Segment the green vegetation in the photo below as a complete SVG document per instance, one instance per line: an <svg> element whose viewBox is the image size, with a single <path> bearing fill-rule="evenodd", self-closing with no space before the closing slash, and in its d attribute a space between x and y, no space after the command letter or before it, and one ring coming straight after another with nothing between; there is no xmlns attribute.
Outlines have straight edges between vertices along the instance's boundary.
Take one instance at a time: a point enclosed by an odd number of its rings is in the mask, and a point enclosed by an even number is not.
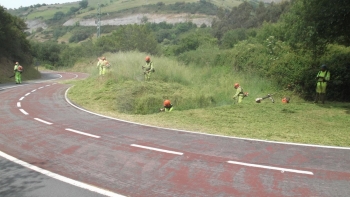
<svg viewBox="0 0 350 197"><path fill-rule="evenodd" d="M289 91L279 91L273 96L277 103L273 103L268 99L259 104L255 103L255 98L264 96L275 91L272 87L276 87L269 80L253 75L238 73L229 68L218 68L214 69L207 67L200 68L195 65L185 65L165 57L152 57L156 70L149 82L144 82L141 67L144 63L143 59L146 54L137 52L128 52L126 53L105 54L112 66L105 77L99 77L95 62L88 64L82 62L80 65L85 65L84 70L92 74L87 80L71 82L75 85L68 93L69 98L76 103L83 106L87 109L117 118L156 126L222 135L288 142L343 146L350 146L349 126L350 104L332 102L324 105L317 105L304 101ZM235 92L233 85L238 80L249 94L241 104L234 104L232 97ZM158 113L164 99L170 99L175 107L174 111L170 113ZM292 101L288 104L283 104L280 99L285 96L290 96Z"/></svg>
<svg viewBox="0 0 350 197"><path fill-rule="evenodd" d="M0 5L0 71L0 83L6 82L11 80L9 77L13 74L13 70L15 62L17 61L23 66L25 70L25 74L22 79L25 80L41 76L31 65L32 61L32 57L30 53L30 46L29 42L26 38L26 34L24 32L26 25L23 20L17 17L8 14L4 8Z"/></svg>
<svg viewBox="0 0 350 197"><path fill-rule="evenodd" d="M212 14L212 10L216 10L216 17L211 26L201 25L200 27L190 22L174 24L161 23L157 24L151 23L144 17L142 25L126 25L114 27L103 27L103 36L97 39L93 36L94 28L82 27L78 23L73 27L62 28L62 24L74 15L76 19L95 17L97 0L90 0L87 5L83 1L63 6L66 10L57 9L45 20L51 27L37 32L50 42L31 42L29 56L48 68L90 72L91 77L83 81L76 81L68 96L75 102L91 110L115 117L147 124L223 135L293 142L343 146L349 146L349 103L340 103L350 101L350 57L349 26L345 23L350 20L350 5L341 0L330 3L326 0L296 0L267 4L256 1L241 1L234 7L227 8L221 4L229 1L188 1L182 2L149 0L147 5L131 0L118 1L110 0L100 2L103 8L102 18L107 18L125 14L150 12L157 13L170 9L175 12ZM327 89L328 103L324 105L311 104L315 90L315 77L321 64L326 64L330 68L331 78ZM150 82L144 82L141 70L146 55L151 55L156 69ZM234 93L233 84L238 81L250 95L242 104L236 105L231 98ZM96 58L104 55L113 66L105 77L97 77ZM176 107L174 113L157 113L163 102L168 97ZM264 96L272 92L277 102L273 104L268 99L259 104L255 103L255 98ZM283 104L279 101L285 96L291 97L291 104ZM326 11L326 19L322 14ZM34 13L28 11L28 16ZM39 8L45 10L47 6Z"/></svg>

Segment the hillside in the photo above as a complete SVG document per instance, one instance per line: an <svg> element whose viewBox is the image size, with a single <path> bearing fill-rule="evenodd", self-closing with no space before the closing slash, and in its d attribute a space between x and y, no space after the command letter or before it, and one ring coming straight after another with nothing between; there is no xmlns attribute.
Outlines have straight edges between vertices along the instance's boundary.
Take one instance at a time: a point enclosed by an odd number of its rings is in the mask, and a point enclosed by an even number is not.
<svg viewBox="0 0 350 197"><path fill-rule="evenodd" d="M56 40L64 41L68 41L69 34L57 36L53 35L56 29L64 26L69 27L80 26L95 27L99 15L101 22L101 26L114 26L130 24L141 24L145 22L157 23L164 22L173 24L183 22L192 22L198 26L203 25L210 26L219 8L230 10L232 7L236 7L244 1L239 0L225 1L213 0L162 0L164 1L154 0L141 1L125 0L121 1L117 0L86 0L87 5L83 5L81 1L61 4L41 5L37 5L15 9L8 10L11 14L19 16L25 20L28 28L26 32L30 35L29 39L41 41L46 41L56 37ZM283 1L281 0L251 0L252 3L257 4L260 2L269 3Z"/></svg>

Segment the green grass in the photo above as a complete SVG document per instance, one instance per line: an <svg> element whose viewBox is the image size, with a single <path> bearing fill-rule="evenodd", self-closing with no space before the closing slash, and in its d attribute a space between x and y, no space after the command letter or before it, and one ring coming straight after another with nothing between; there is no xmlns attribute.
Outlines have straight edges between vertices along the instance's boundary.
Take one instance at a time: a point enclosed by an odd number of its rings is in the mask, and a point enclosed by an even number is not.
<svg viewBox="0 0 350 197"><path fill-rule="evenodd" d="M150 82L144 82L141 70L146 54L135 52L127 53L105 54L112 67L107 75L99 78L95 59L82 62L75 68L80 71L90 72L91 76L87 80L68 82L75 84L68 94L70 99L89 110L101 113L109 116L156 126L187 130L198 132L229 136L288 142L338 146L350 146L350 103L329 102L324 105L317 105L304 101L289 91L281 91L274 95L276 103L266 100L259 104L255 103L255 98L264 96L273 91L277 91L272 83L266 80L250 74L235 73L228 68L223 67L214 69L183 65L173 60L163 57L151 57L154 62L156 70ZM241 104L235 104L231 98L235 91L232 85L236 82L240 82L250 96L245 98ZM174 105L174 111L170 113L158 113L158 109L162 107L162 101L168 97ZM291 96L291 101L288 105L280 102L283 96Z"/></svg>
<svg viewBox="0 0 350 197"><path fill-rule="evenodd" d="M157 4L158 2L162 2L165 4L173 4L177 2L184 2L189 3L198 2L198 0L161 0L163 1L155 0L147 0L143 1L131 0L89 0L88 8L79 11L82 14L78 14L74 17L81 18L88 15L96 15L97 9L89 11L90 7L97 8L98 3L105 5L105 6L101 8L101 13L110 13L132 8L139 7L143 5L153 4ZM56 12L60 11L64 13L67 13L71 7L79 7L79 2L74 2L72 3L65 3L57 5L51 5L40 7L39 9L35 9L25 17L30 20L41 17L45 20L53 17ZM219 7L223 7L229 9L233 7L238 6L242 1L235 0L231 1L227 0L214 0L211 2Z"/></svg>
<svg viewBox="0 0 350 197"><path fill-rule="evenodd" d="M60 11L64 13L67 13L71 7L79 7L79 3L77 2L75 3L68 3L56 5L50 5L41 7L37 9L32 9L34 10L25 17L29 20L33 20L33 19L42 17L45 20L53 18L53 17L55 13Z"/></svg>

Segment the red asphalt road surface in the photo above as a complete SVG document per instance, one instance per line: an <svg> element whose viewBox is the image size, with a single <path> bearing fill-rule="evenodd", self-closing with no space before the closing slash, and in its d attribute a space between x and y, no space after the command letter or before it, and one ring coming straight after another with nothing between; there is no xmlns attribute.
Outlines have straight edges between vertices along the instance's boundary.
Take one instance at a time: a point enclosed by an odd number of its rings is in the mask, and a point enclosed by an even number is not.
<svg viewBox="0 0 350 197"><path fill-rule="evenodd" d="M54 81L34 83L0 91L0 151L24 161L57 174L123 195L134 197L211 197L246 196L320 196L325 197L344 196L350 196L350 148L307 146L295 144L286 144L201 134L197 133L155 127L113 119L92 114L74 107L65 98L65 94L70 85L58 83L61 79L84 78L88 75L80 73L57 73L63 77ZM82 133L71 132L77 131Z"/></svg>

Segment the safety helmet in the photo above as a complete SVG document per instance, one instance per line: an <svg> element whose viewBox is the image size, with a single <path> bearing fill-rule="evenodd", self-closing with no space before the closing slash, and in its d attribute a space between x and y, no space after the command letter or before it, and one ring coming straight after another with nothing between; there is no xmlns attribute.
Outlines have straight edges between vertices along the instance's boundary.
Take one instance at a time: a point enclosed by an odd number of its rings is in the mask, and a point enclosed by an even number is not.
<svg viewBox="0 0 350 197"><path fill-rule="evenodd" d="M235 83L234 86L236 88L240 87L239 86L239 83Z"/></svg>
<svg viewBox="0 0 350 197"><path fill-rule="evenodd" d="M150 57L148 56L146 56L145 59L145 61L148 61L146 62L150 61Z"/></svg>
<svg viewBox="0 0 350 197"><path fill-rule="evenodd" d="M170 100L165 100L163 104L165 106L170 106L171 104Z"/></svg>
<svg viewBox="0 0 350 197"><path fill-rule="evenodd" d="M290 99L291 98L285 97L283 98L282 99L282 103L289 103Z"/></svg>

